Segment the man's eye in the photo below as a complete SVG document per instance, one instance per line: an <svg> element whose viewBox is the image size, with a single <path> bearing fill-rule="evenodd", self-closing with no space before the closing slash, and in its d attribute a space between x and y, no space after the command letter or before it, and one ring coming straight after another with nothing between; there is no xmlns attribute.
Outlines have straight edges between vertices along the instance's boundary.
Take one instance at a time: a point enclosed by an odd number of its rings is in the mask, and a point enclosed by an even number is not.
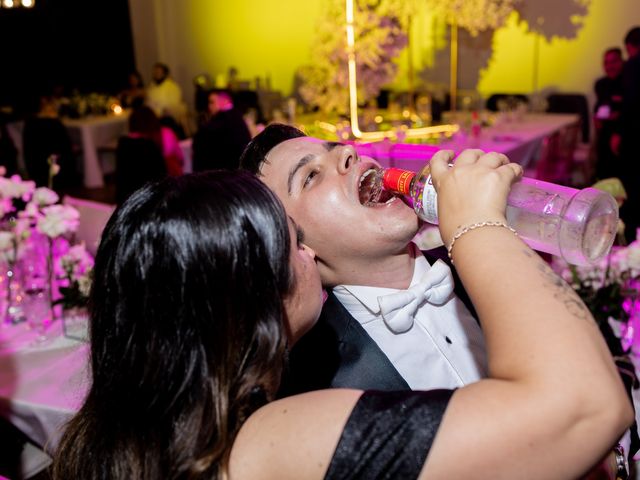
<svg viewBox="0 0 640 480"><path fill-rule="evenodd" d="M318 173L318 172L314 170L309 173L305 179L303 184L303 188L308 186L309 184Z"/></svg>

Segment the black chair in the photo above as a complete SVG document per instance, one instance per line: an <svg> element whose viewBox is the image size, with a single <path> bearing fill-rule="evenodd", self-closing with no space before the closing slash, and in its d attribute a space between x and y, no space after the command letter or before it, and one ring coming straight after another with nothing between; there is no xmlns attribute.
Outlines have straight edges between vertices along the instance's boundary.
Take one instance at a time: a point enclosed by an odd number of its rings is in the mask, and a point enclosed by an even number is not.
<svg viewBox="0 0 640 480"><path fill-rule="evenodd" d="M581 123L581 137L583 143L588 143L590 138L590 115L588 103L586 96L582 94L552 94L547 97L548 107L546 112L553 113L574 113L580 115Z"/></svg>
<svg viewBox="0 0 640 480"><path fill-rule="evenodd" d="M135 191L140 188L148 182L164 178L167 174L166 165L160 148L152 139L123 136L119 140L116 152L116 200L118 204L122 203Z"/></svg>
<svg viewBox="0 0 640 480"><path fill-rule="evenodd" d="M496 93L491 95L486 102L486 109L494 112L498 112L498 102L502 100L522 102L529 104L529 99L527 95L521 94Z"/></svg>
<svg viewBox="0 0 640 480"><path fill-rule="evenodd" d="M266 121L259 99L258 93L254 90L239 90L232 92L232 99L234 104L234 108L243 115L247 114L250 110L254 110L256 115L256 121L259 123L263 123Z"/></svg>
<svg viewBox="0 0 640 480"><path fill-rule="evenodd" d="M67 129L58 118L40 117L32 117L25 121L23 133L23 154L28 177L35 182L37 186L48 186L50 166L48 160L51 155L57 155L57 162L60 167L60 172L53 178L53 189L59 190L74 186L79 183L79 175L76 168L72 145Z"/></svg>

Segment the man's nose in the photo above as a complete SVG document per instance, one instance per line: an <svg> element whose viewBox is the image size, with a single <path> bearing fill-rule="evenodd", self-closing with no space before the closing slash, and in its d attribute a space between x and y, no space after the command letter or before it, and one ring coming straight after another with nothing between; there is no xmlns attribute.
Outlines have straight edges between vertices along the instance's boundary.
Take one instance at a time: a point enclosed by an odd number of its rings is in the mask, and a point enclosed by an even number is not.
<svg viewBox="0 0 640 480"><path fill-rule="evenodd" d="M354 147L350 145L346 145L341 151L338 166L338 171L342 174L347 173L357 162L357 155Z"/></svg>

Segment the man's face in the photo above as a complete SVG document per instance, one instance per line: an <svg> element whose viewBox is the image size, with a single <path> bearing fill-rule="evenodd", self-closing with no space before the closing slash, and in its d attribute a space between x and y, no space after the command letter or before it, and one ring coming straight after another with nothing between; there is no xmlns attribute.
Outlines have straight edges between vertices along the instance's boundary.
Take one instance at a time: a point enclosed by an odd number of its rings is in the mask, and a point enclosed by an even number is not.
<svg viewBox="0 0 640 480"><path fill-rule="evenodd" d="M229 96L223 93L211 93L208 98L208 108L209 112L212 116L215 115L221 111L225 111L233 108L233 104Z"/></svg>
<svg viewBox="0 0 640 480"><path fill-rule="evenodd" d="M616 78L621 74L623 66L623 61L621 56L616 52L608 52L604 57L604 69L606 76L613 79Z"/></svg>
<svg viewBox="0 0 640 480"><path fill-rule="evenodd" d="M163 68L158 66L154 66L152 73L153 80L157 83L161 83L165 78L166 77L165 72Z"/></svg>
<svg viewBox="0 0 640 480"><path fill-rule="evenodd" d="M280 198L289 214L304 231L305 241L316 253L316 259L325 286L352 282L344 272L351 265L366 263L366 258L376 259L405 252L408 243L417 232L419 221L412 209L398 197L382 204L367 206L362 204L360 198L360 186L363 176L370 168L379 166L373 159L358 156L353 146L325 142L309 137L302 137L284 141L269 152L260 172L262 179ZM336 270L343 270L342 274L336 275Z"/></svg>
<svg viewBox="0 0 640 480"><path fill-rule="evenodd" d="M213 93L209 95L208 100L208 109L210 114L213 115L217 114L220 110L220 99L218 95L214 93Z"/></svg>
<svg viewBox="0 0 640 480"><path fill-rule="evenodd" d="M635 57L638 54L640 53L640 47L637 47L630 43L628 43L625 45L627 52L629 58Z"/></svg>

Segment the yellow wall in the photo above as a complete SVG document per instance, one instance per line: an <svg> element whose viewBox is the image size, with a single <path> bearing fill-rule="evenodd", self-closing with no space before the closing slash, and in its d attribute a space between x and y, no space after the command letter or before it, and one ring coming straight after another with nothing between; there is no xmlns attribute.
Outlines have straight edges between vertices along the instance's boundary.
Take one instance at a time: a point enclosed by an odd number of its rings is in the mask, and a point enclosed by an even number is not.
<svg viewBox="0 0 640 480"><path fill-rule="evenodd" d="M241 78L251 80L257 76L270 76L272 86L286 94L291 93L295 68L310 61L309 47L312 43L324 0L279 0L275 1L241 0L144 0L154 2L159 58L137 59L144 72L151 61L162 59L173 67L174 75L185 89L185 96L190 96L192 77L207 71L212 77L225 76L230 66L237 66ZM540 41L539 88L553 87L559 90L591 93L594 79L601 75L601 55L605 48L615 45L621 46L624 35L631 26L640 25L640 0L592 0L590 12L576 38L571 40ZM512 18L508 25L495 33L493 55L487 67L479 71L478 89L485 95L498 91L531 92L533 87L533 36L526 31L526 26ZM418 71L436 58L434 48L443 48L443 31L432 33L429 19L419 16L415 25L413 48L414 68ZM336 29L342 28L342 18L336 18ZM135 23L148 20L134 18L134 37L137 31ZM406 85L406 78L398 78L397 85ZM522 0L539 3L544 0Z"/></svg>
<svg viewBox="0 0 640 480"><path fill-rule="evenodd" d="M640 0L593 0L589 13L584 22L583 28L579 30L577 38L570 40L555 38L549 42L545 40L540 41L539 59L539 88L554 87L562 91L574 91L590 93L594 80L602 75L601 58L605 49L612 46L623 47L624 36L631 26L640 25ZM522 24L518 25L512 18L506 27L497 31L494 37L494 54L490 66L482 72L478 88L484 94L499 91L516 91L530 92L533 87L533 60L534 36L526 31Z"/></svg>
<svg viewBox="0 0 640 480"><path fill-rule="evenodd" d="M288 92L292 89L293 74L296 67L309 61L309 51L317 21L321 0L285 0L269 1L247 0L191 0L185 3L188 7L188 21L192 30L193 48L204 68L214 77L218 75L226 76L229 66L238 68L240 78L251 80L257 76L264 78L269 74L273 87Z"/></svg>

